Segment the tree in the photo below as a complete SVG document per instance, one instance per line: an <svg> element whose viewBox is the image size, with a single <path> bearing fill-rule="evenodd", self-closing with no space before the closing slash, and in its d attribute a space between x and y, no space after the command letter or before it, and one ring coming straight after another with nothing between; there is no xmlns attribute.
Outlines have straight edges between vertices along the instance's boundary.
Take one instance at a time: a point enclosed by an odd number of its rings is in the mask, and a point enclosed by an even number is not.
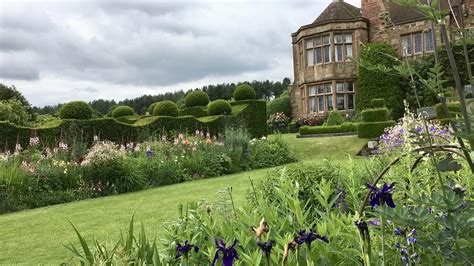
<svg viewBox="0 0 474 266"><path fill-rule="evenodd" d="M27 125L30 119L30 115L25 107L21 101L14 97L7 100L0 101L0 121L6 121L14 124L23 126Z"/></svg>

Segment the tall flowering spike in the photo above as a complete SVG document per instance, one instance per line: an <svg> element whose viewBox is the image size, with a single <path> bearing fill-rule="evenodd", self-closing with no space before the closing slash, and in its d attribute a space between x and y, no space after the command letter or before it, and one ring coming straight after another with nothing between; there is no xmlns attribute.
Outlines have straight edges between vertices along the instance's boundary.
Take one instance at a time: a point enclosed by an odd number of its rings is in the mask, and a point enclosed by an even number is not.
<svg viewBox="0 0 474 266"><path fill-rule="evenodd" d="M394 181L391 185L387 185L385 181L382 189L378 189L375 187L367 183L367 187L373 192L370 197L370 205L374 208L377 206L381 206L385 204L391 208L395 208L396 206L392 198L392 191L395 184Z"/></svg>
<svg viewBox="0 0 474 266"><path fill-rule="evenodd" d="M222 253L223 258L222 256L223 265L226 266L232 266L234 260L239 259L239 258L236 248L235 250L236 243L237 245L237 240L235 240L231 246L227 247L226 246L225 242L223 240L217 241L219 240L215 240L215 243L217 250L215 254L214 258L211 264L211 266L215 266L215 264L219 259L219 253Z"/></svg>

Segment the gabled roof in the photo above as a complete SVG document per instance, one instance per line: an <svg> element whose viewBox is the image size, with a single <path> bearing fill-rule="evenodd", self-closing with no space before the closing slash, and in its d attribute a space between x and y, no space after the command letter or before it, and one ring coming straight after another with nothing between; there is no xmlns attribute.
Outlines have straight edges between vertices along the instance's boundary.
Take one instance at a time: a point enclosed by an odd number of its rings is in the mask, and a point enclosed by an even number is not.
<svg viewBox="0 0 474 266"><path fill-rule="evenodd" d="M352 20L361 18L361 14L360 9L345 2L341 0L336 0L331 3L318 17L312 24L322 24L331 22L344 21Z"/></svg>
<svg viewBox="0 0 474 266"><path fill-rule="evenodd" d="M417 21L425 19L425 16L419 11L415 8L404 6L392 1L387 1L386 4L387 10L390 16L391 21L396 25L414 21ZM440 7L443 11L449 9L449 5L447 0L440 0ZM458 2L453 0L452 5L455 10L457 10ZM426 4L427 0L422 0L421 2Z"/></svg>

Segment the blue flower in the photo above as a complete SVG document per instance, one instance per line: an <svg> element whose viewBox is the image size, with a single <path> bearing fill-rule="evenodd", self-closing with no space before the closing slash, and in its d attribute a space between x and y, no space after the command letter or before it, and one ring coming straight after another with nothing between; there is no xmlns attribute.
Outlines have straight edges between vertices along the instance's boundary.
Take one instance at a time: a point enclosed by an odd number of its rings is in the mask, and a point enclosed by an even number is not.
<svg viewBox="0 0 474 266"><path fill-rule="evenodd" d="M307 230L302 230L298 233L299 237L295 238L295 242L299 245L301 245L305 243L310 247L311 243L315 240L318 239L324 242L329 243L329 241L327 237L326 236L322 236L318 234L316 234L311 231L310 230L307 234L306 231Z"/></svg>
<svg viewBox="0 0 474 266"><path fill-rule="evenodd" d="M186 257L191 249L193 249L196 254L199 250L199 248L197 246L189 244L187 239L184 244L185 245L181 245L180 243L177 244L176 249L177 253L175 257L175 259L178 259L184 255Z"/></svg>
<svg viewBox="0 0 474 266"><path fill-rule="evenodd" d="M396 227L394 230L394 234L398 236L404 235L405 231L404 233L404 230L399 227Z"/></svg>
<svg viewBox="0 0 474 266"><path fill-rule="evenodd" d="M227 247L226 246L225 242L223 240L217 241L219 240L215 240L215 243L217 250L214 257L213 262L212 260L211 266L214 266L217 261L218 259L219 261L219 253L222 253L223 257L222 259L223 261L223 265L226 266L232 266L233 264L234 259L239 259L239 257L236 248L235 250L236 243L237 245L237 240L235 240L231 246Z"/></svg>
<svg viewBox="0 0 474 266"><path fill-rule="evenodd" d="M155 152L148 147L147 146L146 152L146 156L148 159L152 157L153 155L154 157Z"/></svg>
<svg viewBox="0 0 474 266"><path fill-rule="evenodd" d="M271 241L263 242L259 242L258 241L257 246L266 254L264 255L268 257L270 254L274 244L275 244L275 240L269 240Z"/></svg>
<svg viewBox="0 0 474 266"><path fill-rule="evenodd" d="M380 226L380 220L378 219L373 219L368 221L368 225L373 226Z"/></svg>
<svg viewBox="0 0 474 266"><path fill-rule="evenodd" d="M369 184L366 184L368 188L373 191L373 192L370 197L370 205L374 208L377 206L381 206L384 204L392 208L395 208L396 206L393 201L391 193L393 188L395 184L394 182L389 186L385 181L382 189L378 189Z"/></svg>

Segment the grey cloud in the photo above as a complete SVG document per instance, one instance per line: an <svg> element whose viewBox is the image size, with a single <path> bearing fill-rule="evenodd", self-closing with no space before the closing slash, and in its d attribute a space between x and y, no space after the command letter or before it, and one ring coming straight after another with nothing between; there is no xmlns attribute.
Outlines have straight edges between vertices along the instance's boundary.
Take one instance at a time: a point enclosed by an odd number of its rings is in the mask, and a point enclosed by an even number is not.
<svg viewBox="0 0 474 266"><path fill-rule="evenodd" d="M3 78L11 79L26 80L31 81L40 79L39 78L39 71L36 69L28 67L21 67L9 65L5 65L1 64L0 67L0 77Z"/></svg>

